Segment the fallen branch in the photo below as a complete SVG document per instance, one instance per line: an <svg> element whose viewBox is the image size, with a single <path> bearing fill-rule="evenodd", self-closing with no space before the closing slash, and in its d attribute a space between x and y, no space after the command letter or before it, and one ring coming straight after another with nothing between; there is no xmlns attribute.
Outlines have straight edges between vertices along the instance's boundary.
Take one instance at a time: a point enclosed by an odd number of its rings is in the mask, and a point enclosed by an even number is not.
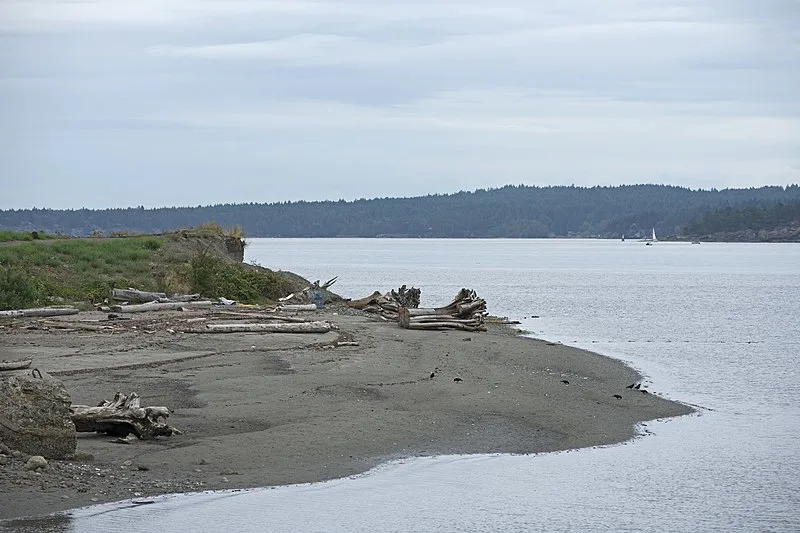
<svg viewBox="0 0 800 533"><path fill-rule="evenodd" d="M140 407L140 397L134 392L127 395L118 392L112 401L104 401L97 407L78 405L71 405L71 418L78 432L96 432L115 436L124 437L131 433L141 440L149 440L159 436L169 436L182 434L182 432L168 425L167 419L171 413L170 409L166 407Z"/></svg>
<svg viewBox="0 0 800 533"><path fill-rule="evenodd" d="M199 330L193 332L222 333L257 332L268 333L326 333L332 330L332 326L329 322L323 321L313 321L315 322L293 323L252 323L220 324L207 324L205 330Z"/></svg>
<svg viewBox="0 0 800 533"><path fill-rule="evenodd" d="M30 309L12 310L0 311L0 316L15 317L47 317L67 315L77 314L79 309L71 308L34 308Z"/></svg>

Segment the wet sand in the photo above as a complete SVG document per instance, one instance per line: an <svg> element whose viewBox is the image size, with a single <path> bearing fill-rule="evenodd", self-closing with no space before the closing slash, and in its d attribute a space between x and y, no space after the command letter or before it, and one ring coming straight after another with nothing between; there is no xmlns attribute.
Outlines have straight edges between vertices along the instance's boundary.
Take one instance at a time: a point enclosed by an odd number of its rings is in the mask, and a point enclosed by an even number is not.
<svg viewBox="0 0 800 533"><path fill-rule="evenodd" d="M79 434L76 461L51 461L43 473L25 472L22 458L0 463L0 519L44 514L97 503L176 492L253 487L318 481L361 473L382 462L409 456L500 452L534 453L616 443L634 437L638 422L690 413L690 407L624 387L642 379L634 370L615 360L575 348L517 336L505 326L491 326L487 333L414 331L342 308L313 312L314 318L331 320L340 330L324 334L183 334L188 319L203 313L147 313L121 325L114 333L20 328L36 320L4 320L0 332L0 360L32 355L37 367L63 380L75 404L94 405L119 391L140 393L143 405L164 405L174 410L169 422L185 434L122 445L105 435ZM105 320L105 313L81 313L80 320ZM356 341L359 346L337 346L337 341Z"/></svg>

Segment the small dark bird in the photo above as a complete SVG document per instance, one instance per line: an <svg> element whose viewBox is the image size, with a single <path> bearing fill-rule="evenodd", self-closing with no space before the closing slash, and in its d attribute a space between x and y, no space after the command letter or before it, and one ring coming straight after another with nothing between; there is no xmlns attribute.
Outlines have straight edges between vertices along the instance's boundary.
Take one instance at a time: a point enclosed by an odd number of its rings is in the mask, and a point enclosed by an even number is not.
<svg viewBox="0 0 800 533"><path fill-rule="evenodd" d="M569 383L569 381L567 380L561 380L561 383L568 385Z"/></svg>
<svg viewBox="0 0 800 533"><path fill-rule="evenodd" d="M640 390L641 384L641 383L637 384L636 385L634 388L636 390Z"/></svg>
<svg viewBox="0 0 800 533"><path fill-rule="evenodd" d="M433 379L435 376L435 372L431 372L430 374L430 378Z"/></svg>
<svg viewBox="0 0 800 533"><path fill-rule="evenodd" d="M462 378L458 377L456 377L452 380L455 382L461 382L463 381Z"/></svg>
<svg viewBox="0 0 800 533"><path fill-rule="evenodd" d="M613 397L617 399L622 399L622 396L617 394L613 395Z"/></svg>
<svg viewBox="0 0 800 533"><path fill-rule="evenodd" d="M646 390L642 389L641 391L643 394L647 394L650 393Z"/></svg>
<svg viewBox="0 0 800 533"><path fill-rule="evenodd" d="M633 383L629 385L625 388L628 389L633 389L636 385L637 384Z"/></svg>

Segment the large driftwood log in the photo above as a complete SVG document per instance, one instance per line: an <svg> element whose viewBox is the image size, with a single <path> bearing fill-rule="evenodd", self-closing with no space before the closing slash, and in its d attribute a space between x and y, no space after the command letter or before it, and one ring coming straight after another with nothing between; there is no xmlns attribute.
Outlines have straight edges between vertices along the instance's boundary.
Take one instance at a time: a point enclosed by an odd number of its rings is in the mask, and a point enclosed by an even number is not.
<svg viewBox="0 0 800 533"><path fill-rule="evenodd" d="M348 306L352 308L359 309L365 312L376 313L387 319L396 320L401 307L405 306L410 307L418 307L421 290L416 288L407 289L405 284L397 290L392 290L384 295L377 291L367 297L348 302Z"/></svg>
<svg viewBox="0 0 800 533"><path fill-rule="evenodd" d="M402 307L398 312L398 322L401 327L408 329L441 329L450 328L468 331L485 331L484 320L487 313L485 300L478 297L474 290L461 289L451 303L446 306L438 308L418 309Z"/></svg>
<svg viewBox="0 0 800 533"><path fill-rule="evenodd" d="M32 309L25 309L0 311L0 316L13 317L47 317L78 314L78 309L70 308L34 308Z"/></svg>
<svg viewBox="0 0 800 533"><path fill-rule="evenodd" d="M157 301L168 298L167 297L166 293L158 292L148 292L130 288L127 289L111 288L111 298L115 300L142 303Z"/></svg>
<svg viewBox="0 0 800 533"><path fill-rule="evenodd" d="M281 315L282 314L241 312L227 311L219 311L214 313L215 316L231 317L233 319L240 319L270 320L286 322L306 323L308 320L301 317Z"/></svg>
<svg viewBox="0 0 800 533"><path fill-rule="evenodd" d="M133 313L154 311L173 310L185 307L208 307L214 304L212 301L204 301L173 302L163 303L153 302L140 304L113 306L112 311L120 313Z"/></svg>
<svg viewBox="0 0 800 533"><path fill-rule="evenodd" d="M279 310L284 311L313 311L317 309L316 304L284 304L279 306Z"/></svg>
<svg viewBox="0 0 800 533"><path fill-rule="evenodd" d="M167 419L171 413L170 409L166 407L140 407L140 397L134 392L127 395L118 392L112 401L105 401L96 407L81 405L71 405L71 418L78 432L97 432L122 437L132 433L139 439L148 440L160 436L169 436L182 434L179 430L168 425Z"/></svg>
<svg viewBox="0 0 800 533"><path fill-rule="evenodd" d="M263 333L326 333L332 330L332 326L329 322L323 321L313 321L315 322L295 323L245 323L223 324L207 324L205 330L200 330L200 332L217 333L262 332Z"/></svg>

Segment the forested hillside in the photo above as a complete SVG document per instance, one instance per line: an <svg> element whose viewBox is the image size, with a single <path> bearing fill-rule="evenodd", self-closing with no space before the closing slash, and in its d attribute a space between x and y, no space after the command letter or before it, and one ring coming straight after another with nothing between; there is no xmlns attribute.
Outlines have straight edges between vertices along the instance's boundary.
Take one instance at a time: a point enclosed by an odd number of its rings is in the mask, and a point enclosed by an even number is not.
<svg viewBox="0 0 800 533"><path fill-rule="evenodd" d="M35 230L87 236L93 232L131 232L154 233L213 222L230 227L238 224L250 237L370 237L387 236L428 237L539 237L570 236L615 238L624 234L632 238L649 233L654 226L659 236L682 234L692 224L711 224L710 213L723 208L737 209L755 205L763 207L800 200L800 186L742 189L698 190L662 185L626 185L588 188L569 186L545 187L510 186L494 189L410 198L386 198L369 200L232 204L210 206L148 209L140 208L93 210L61 210L41 209L0 211L0 227L23 231Z"/></svg>
<svg viewBox="0 0 800 533"><path fill-rule="evenodd" d="M689 223L685 228L683 233L694 238L706 240L800 241L800 200L790 200L785 203L781 201L775 202L753 201L739 207L726 207L708 212Z"/></svg>

